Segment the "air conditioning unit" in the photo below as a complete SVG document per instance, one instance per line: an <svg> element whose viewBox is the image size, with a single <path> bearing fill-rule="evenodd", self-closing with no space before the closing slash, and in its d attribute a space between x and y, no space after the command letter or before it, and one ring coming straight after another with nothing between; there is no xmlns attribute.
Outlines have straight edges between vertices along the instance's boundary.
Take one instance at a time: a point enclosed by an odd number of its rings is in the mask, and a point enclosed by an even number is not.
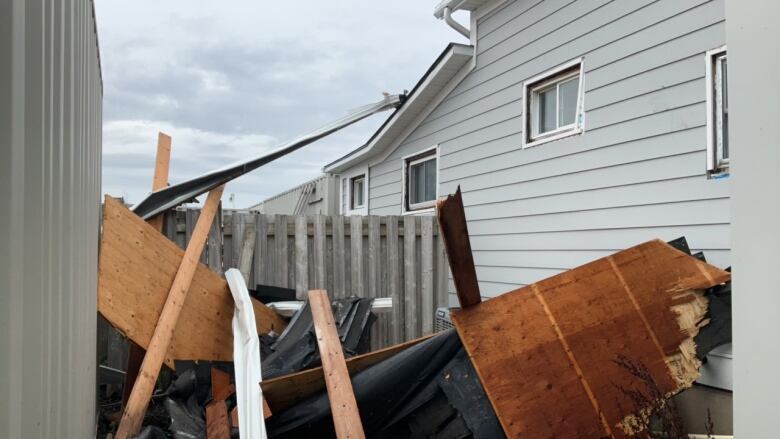
<svg viewBox="0 0 780 439"><path fill-rule="evenodd" d="M439 332L444 331L450 329L454 327L450 316L450 311L459 308L451 308L441 307L436 310L434 325L434 332Z"/></svg>

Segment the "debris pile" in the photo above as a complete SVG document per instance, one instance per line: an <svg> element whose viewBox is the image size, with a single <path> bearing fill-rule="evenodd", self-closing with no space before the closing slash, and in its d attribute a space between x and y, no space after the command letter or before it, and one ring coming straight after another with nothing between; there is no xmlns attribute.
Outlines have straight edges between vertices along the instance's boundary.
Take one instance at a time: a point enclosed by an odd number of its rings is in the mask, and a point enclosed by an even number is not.
<svg viewBox="0 0 780 439"><path fill-rule="evenodd" d="M361 298L329 299L326 290L309 291L308 301L278 303L272 308L257 299L289 299L295 296L279 289L249 292L240 270L231 269L222 275L197 262L203 243L199 231L208 230L222 187L211 191L187 249L183 251L160 233L161 224L147 222L117 201L106 197L100 255L99 313L137 345L142 359L137 380L128 373L126 398L106 418L116 429L116 437L168 438L361 437L381 438L630 437L647 430L650 418L673 395L693 385L704 355L712 348L730 340L730 274L688 253L685 241L650 241L485 301L480 296L460 192L438 202L437 213L461 308L452 312L455 328L370 353L369 339L375 307L387 307L388 303ZM157 378L164 366L175 372L169 386Z"/></svg>

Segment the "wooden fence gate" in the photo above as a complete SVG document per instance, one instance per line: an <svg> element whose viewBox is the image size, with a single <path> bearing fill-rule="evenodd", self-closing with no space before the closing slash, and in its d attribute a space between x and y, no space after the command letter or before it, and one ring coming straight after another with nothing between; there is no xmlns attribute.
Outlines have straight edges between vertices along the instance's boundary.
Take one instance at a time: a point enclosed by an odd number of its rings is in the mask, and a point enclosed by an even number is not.
<svg viewBox="0 0 780 439"><path fill-rule="evenodd" d="M243 247L253 246L253 257L249 275L249 288L259 284L296 289L298 299L304 299L309 289L326 289L331 298L354 296L370 298L390 296L393 300L393 312L380 314L372 330L372 350L433 332L436 307L448 306L448 263L434 216L310 216L266 215L253 212L225 210L221 216L222 222L215 221L201 260L219 273L228 268L238 268ZM200 211L194 208L181 208L168 214L165 231L167 236L182 247L186 246ZM255 242L244 242L253 237Z"/></svg>

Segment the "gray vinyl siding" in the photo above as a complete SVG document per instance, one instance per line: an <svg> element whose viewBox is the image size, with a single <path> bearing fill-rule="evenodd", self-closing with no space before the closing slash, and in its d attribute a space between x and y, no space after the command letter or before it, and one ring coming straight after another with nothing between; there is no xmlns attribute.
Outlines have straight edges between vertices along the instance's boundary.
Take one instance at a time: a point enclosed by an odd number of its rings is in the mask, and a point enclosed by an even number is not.
<svg viewBox="0 0 780 439"><path fill-rule="evenodd" d="M370 167L369 213L384 215L401 213L401 157L438 144L440 149L439 194L451 193L461 185L482 294L489 297L655 237L667 240L685 235L694 250L704 250L708 259L718 266L729 266L729 179L711 180L706 177L706 138L705 51L725 44L724 0L517 0L506 3L479 21L476 66L385 161ZM522 149L522 81L579 57L584 57L585 134Z"/></svg>
<svg viewBox="0 0 780 439"><path fill-rule="evenodd" d="M100 208L102 115L102 85L92 0L9 0L0 2L0 100L0 206L0 406L0 438L89 438L95 436L96 376L97 266Z"/></svg>

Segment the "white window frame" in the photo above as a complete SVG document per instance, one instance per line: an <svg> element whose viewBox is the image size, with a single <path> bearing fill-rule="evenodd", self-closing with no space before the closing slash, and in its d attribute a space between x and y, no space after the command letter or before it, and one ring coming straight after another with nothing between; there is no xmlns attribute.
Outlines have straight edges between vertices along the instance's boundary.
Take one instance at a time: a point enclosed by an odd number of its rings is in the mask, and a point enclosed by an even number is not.
<svg viewBox="0 0 780 439"><path fill-rule="evenodd" d="M523 84L523 96L524 108L522 114L523 138L522 148L531 147L583 133L585 125L583 80L584 76L584 58L577 58L526 80ZM538 91L557 83L561 83L575 76L579 76L575 122L548 132L537 134L531 126L531 122L539 122L533 117L538 101ZM559 113L557 105L556 112L556 118ZM569 74L567 70L573 70ZM556 93L559 99L560 93Z"/></svg>
<svg viewBox="0 0 780 439"><path fill-rule="evenodd" d="M715 75L716 77L715 62L720 55L727 54L727 48L726 45L707 51L705 55L706 71L707 123L707 160L706 164L708 176L715 176L728 174L729 160L719 156L723 151L718 150L716 135L717 123L715 116L717 110L717 105L715 93Z"/></svg>
<svg viewBox="0 0 780 439"><path fill-rule="evenodd" d="M341 174L340 173L339 193L340 191L339 205L341 215L368 215L370 201L369 196L369 185L370 180L369 167L366 165L353 168ZM353 209L352 190L352 180L360 175L364 177L363 205ZM344 205L344 196L346 193L346 205Z"/></svg>
<svg viewBox="0 0 780 439"><path fill-rule="evenodd" d="M350 203L349 210L356 210L364 208L366 201L366 197L365 195L367 182L365 174L359 174L354 176L349 179L349 199ZM356 206L355 200L355 196L354 185L357 180L362 180L362 190L363 194L362 200L362 204Z"/></svg>
<svg viewBox="0 0 780 439"><path fill-rule="evenodd" d="M414 215L435 213L435 205L439 195L440 161L439 146L435 146L407 155L401 158L401 172L402 176L401 180L402 186L401 197L402 215ZM436 159L436 190L434 200L429 201L412 205L407 202L408 198L408 189L407 180L408 170L411 165L427 161L432 159Z"/></svg>

